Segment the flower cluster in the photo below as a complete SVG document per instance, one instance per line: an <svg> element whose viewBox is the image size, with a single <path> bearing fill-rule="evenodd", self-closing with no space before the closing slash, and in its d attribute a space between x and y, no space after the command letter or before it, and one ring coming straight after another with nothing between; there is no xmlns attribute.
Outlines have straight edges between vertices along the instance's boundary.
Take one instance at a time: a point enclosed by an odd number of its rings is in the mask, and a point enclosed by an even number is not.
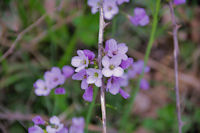
<svg viewBox="0 0 200 133"><path fill-rule="evenodd" d="M102 81L103 75L106 79L105 83L107 83L106 88L107 91L114 95L118 94L118 93L122 95L125 99L129 97L129 94L124 91L124 90L120 88L123 86L124 82L123 75L124 77L124 72L129 66L133 61L133 60L126 55L127 51L128 51L128 47L123 43L118 44L114 39L109 39L111 40L106 41L106 45L104 51L102 61L103 68L102 70L98 69L98 63L94 53L92 51L88 50L78 50L77 52L78 56L73 57L71 62L72 66L76 67L75 71L76 72L72 77L72 79L77 80L81 80L81 88L86 91L83 95L83 98L87 101L91 102L93 99L93 85L100 87L102 86Z"/></svg>
<svg viewBox="0 0 200 133"><path fill-rule="evenodd" d="M138 62L135 62L130 66L128 72L127 70L127 75L128 79L132 79L136 78L142 73L144 65L144 61L140 60L136 61ZM140 88L144 90L150 89L149 88L149 84L147 80L143 78L140 83ZM147 65L144 69L144 73L148 73L150 70L150 69Z"/></svg>
<svg viewBox="0 0 200 133"><path fill-rule="evenodd" d="M65 127L63 123L61 123L58 117L54 116L49 119L49 122L43 120L40 116L37 116L32 119L32 120L34 124L34 126L33 126L28 129L28 133L47 133L45 132L50 133L84 133L84 124L85 126L84 118L80 117L81 118L72 118L72 123L70 127L69 128Z"/></svg>
<svg viewBox="0 0 200 133"><path fill-rule="evenodd" d="M118 5L120 5L124 3L125 2L129 2L129 0L103 0L105 1L101 0L88 0L88 4L91 8L91 11L94 15L97 11L98 13L98 11L100 7L101 1L103 1L102 6L103 6L104 16L106 19L110 20L112 19L114 15L118 14L119 10Z"/></svg>
<svg viewBox="0 0 200 133"><path fill-rule="evenodd" d="M145 9L144 8L140 8L138 7L134 9L134 16L132 16L128 15L128 17L132 24L136 26L144 26L148 24L149 22L149 17L146 13Z"/></svg>
<svg viewBox="0 0 200 133"><path fill-rule="evenodd" d="M55 94L65 94L65 89L62 87L60 86L63 85L65 83L66 79L70 77L74 72L74 69L72 67L68 66L64 66L61 71L58 67L52 67L50 71L45 72L44 77L44 81L43 79L39 79L34 83L35 93L38 96L45 96L49 95L49 94L53 88L57 88L55 90Z"/></svg>

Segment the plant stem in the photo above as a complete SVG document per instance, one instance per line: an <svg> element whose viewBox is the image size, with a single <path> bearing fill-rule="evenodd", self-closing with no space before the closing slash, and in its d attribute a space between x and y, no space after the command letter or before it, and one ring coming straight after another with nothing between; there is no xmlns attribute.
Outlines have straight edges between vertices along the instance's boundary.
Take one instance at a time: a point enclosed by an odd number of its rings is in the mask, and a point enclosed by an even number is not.
<svg viewBox="0 0 200 133"><path fill-rule="evenodd" d="M142 79L144 76L144 68L146 67L149 57L151 50L155 37L156 30L157 28L158 20L158 16L160 8L160 1L162 0L156 0L156 6L155 10L156 9L154 13L153 14L153 21L151 33L149 41L147 47L144 59L144 64L142 72L140 76L139 77L139 81L137 85L135 90L132 92L131 96L130 101L122 117L122 120L120 124L121 124L121 129L124 129L124 126L126 126L127 120L132 108L133 108L134 101L136 96L139 91L140 87L140 83Z"/></svg>
<svg viewBox="0 0 200 133"><path fill-rule="evenodd" d="M101 0L100 9L99 25L99 33L98 40L99 38L98 43L98 57L99 69L102 70L102 58L103 42L103 36L105 24L104 20L103 7L103 0ZM105 91L104 87L105 89L104 85L103 80L102 78L102 83L100 97L101 105L102 117L103 133L106 133L106 114L105 99Z"/></svg>
<svg viewBox="0 0 200 133"><path fill-rule="evenodd" d="M175 15L172 0L171 2L170 0L169 5L171 16L173 27L173 32L174 48L174 71L175 85L174 90L176 94L176 107L177 113L178 125L179 133L182 133L182 127L181 112L180 102L179 95L179 88L178 73L178 58L179 48L178 44L177 31L179 27L176 22L175 17Z"/></svg>
<svg viewBox="0 0 200 133"><path fill-rule="evenodd" d="M85 133L89 132L88 131L88 126L90 122L91 117L93 109L95 105L95 102L98 91L98 88L95 87L94 90L93 100L89 107L89 109L87 115L86 120Z"/></svg>

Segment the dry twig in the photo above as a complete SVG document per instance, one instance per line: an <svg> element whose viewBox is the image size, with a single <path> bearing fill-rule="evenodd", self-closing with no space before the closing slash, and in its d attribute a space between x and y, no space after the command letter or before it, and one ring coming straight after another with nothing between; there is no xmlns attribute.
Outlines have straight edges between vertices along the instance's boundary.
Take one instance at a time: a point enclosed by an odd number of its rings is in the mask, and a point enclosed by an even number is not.
<svg viewBox="0 0 200 133"><path fill-rule="evenodd" d="M100 10L99 25L99 33L98 48L98 58L99 68L101 71L102 67L102 63L101 65L102 60L102 56L103 44L103 35L105 26L104 17L102 4L101 2ZM100 96L101 106L102 116L103 132L104 133L106 133L106 113L105 98L105 89L103 79L102 80L101 92Z"/></svg>
<svg viewBox="0 0 200 133"><path fill-rule="evenodd" d="M175 82L175 86L174 90L175 88L176 98L176 107L177 111L178 123L179 133L182 133L182 128L183 124L181 118L181 109L180 105L179 90L178 72L178 58L179 48L178 43L177 32L179 27L176 22L175 17L173 5L172 0L171 2L170 0L169 5L171 16L173 27L173 31L174 47L174 72Z"/></svg>

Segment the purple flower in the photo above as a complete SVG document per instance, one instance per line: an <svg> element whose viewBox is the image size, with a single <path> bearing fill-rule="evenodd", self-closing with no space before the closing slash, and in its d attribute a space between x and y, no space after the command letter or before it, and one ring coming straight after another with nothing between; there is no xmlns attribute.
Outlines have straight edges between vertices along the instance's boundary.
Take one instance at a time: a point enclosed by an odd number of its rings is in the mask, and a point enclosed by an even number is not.
<svg viewBox="0 0 200 133"><path fill-rule="evenodd" d="M88 76L85 69L82 70L72 76L72 79L75 80L82 80L81 85L82 90L83 89L87 89L88 87L87 78Z"/></svg>
<svg viewBox="0 0 200 133"><path fill-rule="evenodd" d="M137 74L141 74L144 66L144 61L140 60L138 61L133 63L132 68L128 71L128 75L130 78L134 78ZM145 73L150 71L150 68L146 66L144 70Z"/></svg>
<svg viewBox="0 0 200 133"><path fill-rule="evenodd" d="M36 116L31 120L33 121L35 125L44 125L45 123L45 122L40 116Z"/></svg>
<svg viewBox="0 0 200 133"><path fill-rule="evenodd" d="M64 84L65 80L65 76L61 73L61 70L57 67L52 67L51 71L49 71L45 72L44 77L46 84L47 88L52 89L59 85L60 85Z"/></svg>
<svg viewBox="0 0 200 133"><path fill-rule="evenodd" d="M121 58L120 60L117 56L114 56L114 57L110 59L108 56L104 56L102 60L102 63L104 67L102 71L102 74L106 77L112 77L110 76L121 77L123 75L124 71L120 66L119 66L121 62Z"/></svg>
<svg viewBox="0 0 200 133"><path fill-rule="evenodd" d="M129 78L127 74L123 74L122 78L121 76L119 80L121 88L122 87L127 87L129 83Z"/></svg>
<svg viewBox="0 0 200 133"><path fill-rule="evenodd" d="M29 133L44 133L43 129L36 125L35 125L31 127L29 127L28 132Z"/></svg>
<svg viewBox="0 0 200 133"><path fill-rule="evenodd" d="M143 26L147 25L149 22L149 17L146 13L146 11L142 8L135 8L134 11L134 16L129 16L129 19L133 25L138 26L138 25Z"/></svg>
<svg viewBox="0 0 200 133"><path fill-rule="evenodd" d="M133 63L133 58L129 58L126 60L122 60L121 65L120 63L120 67L124 69L128 69Z"/></svg>
<svg viewBox="0 0 200 133"><path fill-rule="evenodd" d="M59 132L62 128L63 130L64 125L61 123L60 122L59 118L55 116L54 116L50 118L50 126L49 124L46 128L46 131L49 133L56 133Z"/></svg>
<svg viewBox="0 0 200 133"><path fill-rule="evenodd" d="M93 87L91 86L89 86L85 91L83 95L83 99L86 101L91 102L93 99Z"/></svg>
<svg viewBox="0 0 200 133"><path fill-rule="evenodd" d="M127 48L126 44L122 43L118 44L117 43L114 39L111 39L106 41L106 46L105 51L109 57L119 56L117 57L120 59L127 60L128 56L127 58L126 52L128 51L128 46Z"/></svg>
<svg viewBox="0 0 200 133"><path fill-rule="evenodd" d="M68 133L68 129L66 128L62 128L61 130L56 133Z"/></svg>
<svg viewBox="0 0 200 133"><path fill-rule="evenodd" d="M98 12L99 7L100 5L100 1L102 0L88 0L88 4L91 8L92 14L96 14L94 13Z"/></svg>
<svg viewBox="0 0 200 133"><path fill-rule="evenodd" d="M117 0L117 4L120 5L124 3L125 2L129 2L129 0Z"/></svg>
<svg viewBox="0 0 200 133"><path fill-rule="evenodd" d="M114 15L116 15L119 11L118 7L116 3L116 0L105 0L103 4L104 17L109 20L111 20L112 19Z"/></svg>
<svg viewBox="0 0 200 133"><path fill-rule="evenodd" d="M78 50L77 52L78 56L73 57L71 62L72 66L77 67L75 70L75 72L79 72L81 70L86 68L84 67L88 67L89 63L88 57L85 55L83 50Z"/></svg>
<svg viewBox="0 0 200 133"><path fill-rule="evenodd" d="M118 92L119 94L120 84L120 78L118 77L113 77L113 76L109 78L107 83L106 90L110 92L111 94L116 95Z"/></svg>
<svg viewBox="0 0 200 133"><path fill-rule="evenodd" d="M143 79L142 79L140 83L140 88L144 90L148 90L149 88L149 84L147 80Z"/></svg>
<svg viewBox="0 0 200 133"><path fill-rule="evenodd" d="M185 4L186 2L186 0L174 0L174 4L176 5Z"/></svg>
<svg viewBox="0 0 200 133"><path fill-rule="evenodd" d="M55 90L55 94L60 95L61 94L65 94L66 92L64 88L56 88Z"/></svg>
<svg viewBox="0 0 200 133"><path fill-rule="evenodd" d="M72 124L69 130L70 133L84 133L84 124L85 126L84 118L80 117L81 118L73 118L72 120Z"/></svg>
<svg viewBox="0 0 200 133"><path fill-rule="evenodd" d="M91 61L93 61L95 57L95 55L92 51L85 49L87 50L83 50L84 53L86 57L89 57L87 58Z"/></svg>
<svg viewBox="0 0 200 133"><path fill-rule="evenodd" d="M88 75L87 82L89 84L94 84L98 87L100 87L102 84L102 74L101 70L92 68L88 68L90 69L86 69L88 70L86 71Z"/></svg>
<svg viewBox="0 0 200 133"><path fill-rule="evenodd" d="M122 89L120 87L119 91L120 95L125 99L129 98L131 96L129 94Z"/></svg>
<svg viewBox="0 0 200 133"><path fill-rule="evenodd" d="M35 90L35 94L38 96L45 96L49 95L49 94L51 90L52 89L47 88L46 83L44 80L38 79L40 80L37 80L34 84Z"/></svg>
<svg viewBox="0 0 200 133"><path fill-rule="evenodd" d="M63 75L66 77L64 78L68 78L74 73L74 69L70 66L64 66L62 69Z"/></svg>

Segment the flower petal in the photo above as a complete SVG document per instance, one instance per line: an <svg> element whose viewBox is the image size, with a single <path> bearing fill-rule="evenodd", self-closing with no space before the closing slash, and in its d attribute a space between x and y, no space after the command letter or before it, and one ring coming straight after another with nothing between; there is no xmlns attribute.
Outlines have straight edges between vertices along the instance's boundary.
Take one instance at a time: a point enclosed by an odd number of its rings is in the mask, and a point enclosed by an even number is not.
<svg viewBox="0 0 200 133"><path fill-rule="evenodd" d="M107 68L103 68L102 70L102 74L106 77L111 77L113 75L113 71L111 71L111 70Z"/></svg>
<svg viewBox="0 0 200 133"><path fill-rule="evenodd" d="M90 84L96 83L95 82L96 80L97 79L92 76L89 76L87 79L87 83Z"/></svg>
<svg viewBox="0 0 200 133"><path fill-rule="evenodd" d="M98 79L95 83L95 84L97 87L101 87L102 85L102 79Z"/></svg>
<svg viewBox="0 0 200 133"><path fill-rule="evenodd" d="M128 50L128 48L125 43L122 43L118 44L118 50L121 54L125 54Z"/></svg>
<svg viewBox="0 0 200 133"><path fill-rule="evenodd" d="M116 67L118 68L115 68L113 72L113 76L120 77L123 75L124 71L121 67Z"/></svg>
<svg viewBox="0 0 200 133"><path fill-rule="evenodd" d="M110 61L110 64L112 64L116 67L118 67L121 63L121 58L117 56L113 56Z"/></svg>
<svg viewBox="0 0 200 133"><path fill-rule="evenodd" d="M93 98L93 90L92 86L89 86L85 91L85 93L83 95L83 99L89 102L92 102Z"/></svg>
<svg viewBox="0 0 200 133"><path fill-rule="evenodd" d="M78 72L84 69L85 69L85 65L81 65L83 66L79 66L79 67L75 69L75 72Z"/></svg>
<svg viewBox="0 0 200 133"><path fill-rule="evenodd" d="M119 92L121 96L125 99L129 98L131 96L129 94L122 89L120 88Z"/></svg>
<svg viewBox="0 0 200 133"><path fill-rule="evenodd" d="M64 78L68 78L74 73L74 69L70 66L64 66L62 69L63 75L66 77Z"/></svg>
<svg viewBox="0 0 200 133"><path fill-rule="evenodd" d="M82 70L72 76L72 79L75 80L82 80L86 74L86 71L87 70L83 69Z"/></svg>
<svg viewBox="0 0 200 133"><path fill-rule="evenodd" d="M73 57L71 62L72 66L77 67L81 65L82 60L83 59L78 56L74 56L76 57Z"/></svg>
<svg viewBox="0 0 200 133"><path fill-rule="evenodd" d="M84 89L84 90L88 88L88 84L86 79L83 79L81 83L81 88Z"/></svg>
<svg viewBox="0 0 200 133"><path fill-rule="evenodd" d="M110 60L108 56L104 56L102 60L102 63L104 67L108 68L110 64L109 62Z"/></svg>

